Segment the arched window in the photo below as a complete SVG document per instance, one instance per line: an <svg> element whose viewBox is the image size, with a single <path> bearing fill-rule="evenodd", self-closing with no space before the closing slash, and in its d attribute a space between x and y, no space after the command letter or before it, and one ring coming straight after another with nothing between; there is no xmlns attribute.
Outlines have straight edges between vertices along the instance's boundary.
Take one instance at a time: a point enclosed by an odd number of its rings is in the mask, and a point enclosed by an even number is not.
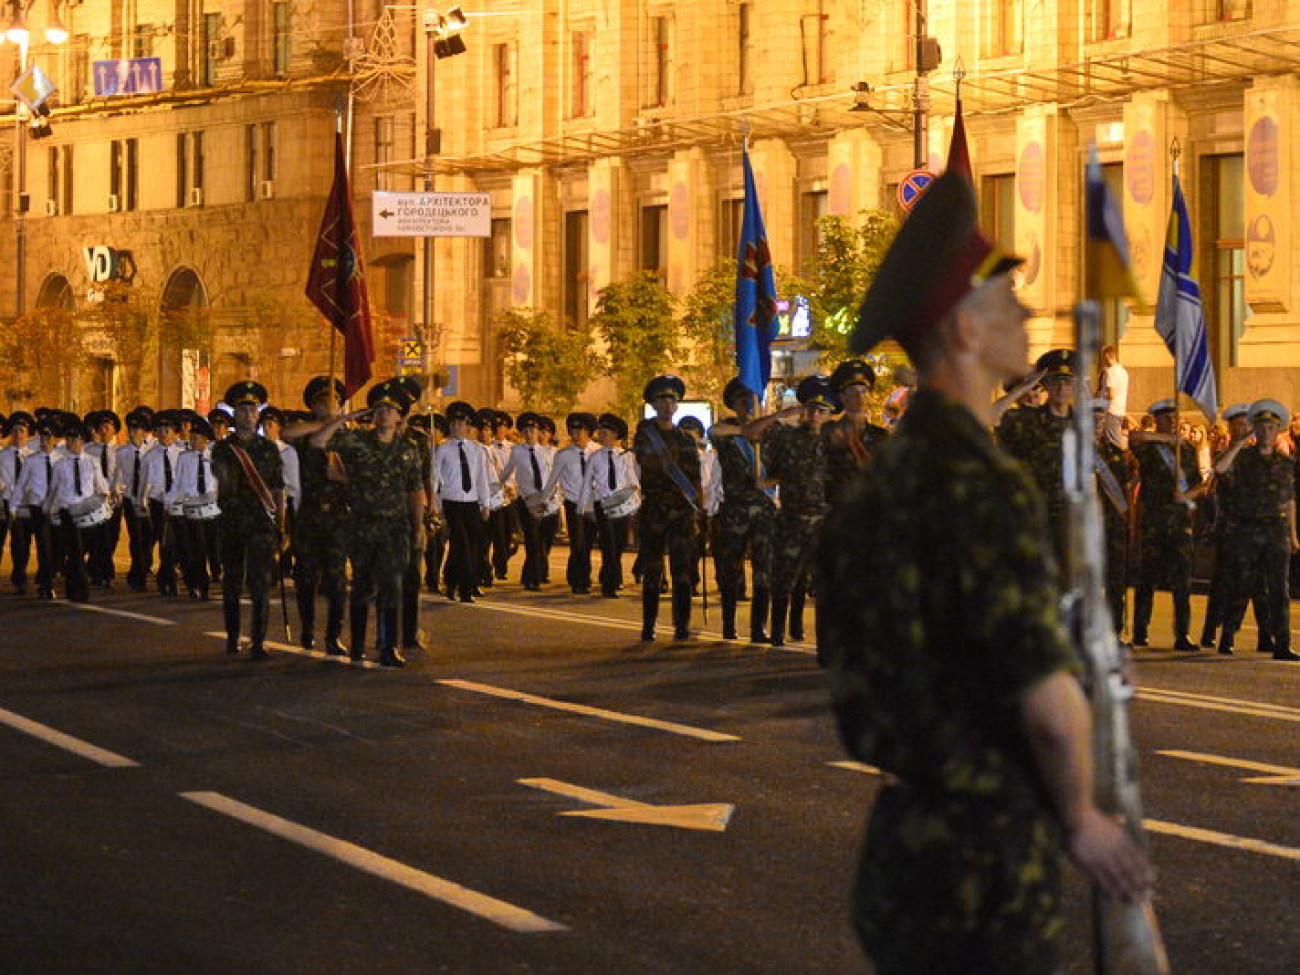
<svg viewBox="0 0 1300 975"><path fill-rule="evenodd" d="M74 307L74 297L72 288L66 277L60 274L52 274L47 276L40 289L35 304L36 308L61 308L71 311Z"/></svg>

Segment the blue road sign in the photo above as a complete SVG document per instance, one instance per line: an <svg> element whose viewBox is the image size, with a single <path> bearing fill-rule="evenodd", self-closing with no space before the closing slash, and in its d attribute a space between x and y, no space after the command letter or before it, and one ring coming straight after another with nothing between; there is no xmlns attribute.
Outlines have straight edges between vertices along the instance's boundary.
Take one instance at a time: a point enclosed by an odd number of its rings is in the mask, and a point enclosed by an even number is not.
<svg viewBox="0 0 1300 975"><path fill-rule="evenodd" d="M925 170L915 170L906 175L898 185L897 198L899 203L905 212L909 212L924 191L936 178L935 174Z"/></svg>
<svg viewBox="0 0 1300 975"><path fill-rule="evenodd" d="M122 95L160 93L163 89L163 74L160 58L138 58L94 62L93 71L96 97L106 97Z"/></svg>

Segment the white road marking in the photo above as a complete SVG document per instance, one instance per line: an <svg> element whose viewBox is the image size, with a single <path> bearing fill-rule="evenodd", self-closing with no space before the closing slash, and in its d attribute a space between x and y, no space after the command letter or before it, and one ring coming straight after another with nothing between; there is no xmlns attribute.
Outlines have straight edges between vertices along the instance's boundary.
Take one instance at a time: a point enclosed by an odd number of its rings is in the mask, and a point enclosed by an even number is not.
<svg viewBox="0 0 1300 975"><path fill-rule="evenodd" d="M1149 687L1139 689L1136 696L1140 699L1160 703L1204 709L1291 722L1300 722L1300 709L1266 703L1246 701Z"/></svg>
<svg viewBox="0 0 1300 975"><path fill-rule="evenodd" d="M738 741L740 737L676 723L617 712L538 696L470 681L451 679L441 679L438 683L455 688L524 703L536 705L625 724L646 727L711 742L723 742Z"/></svg>
<svg viewBox="0 0 1300 975"><path fill-rule="evenodd" d="M1209 844L1222 846L1243 851L1293 860L1300 860L1300 849L1280 845L1252 838L1242 837L1207 829L1149 819L1144 821L1145 828L1152 832Z"/></svg>
<svg viewBox="0 0 1300 975"><path fill-rule="evenodd" d="M350 866L404 887L518 933L542 933L568 930L565 926L513 905L412 867L359 846L301 825L214 792L180 792L182 798L330 857Z"/></svg>
<svg viewBox="0 0 1300 975"><path fill-rule="evenodd" d="M867 764L849 760L825 763L829 766L872 775L883 775L882 771L875 767Z"/></svg>
<svg viewBox="0 0 1300 975"><path fill-rule="evenodd" d="M104 767L117 768L138 767L139 763L116 753L104 749L7 710L0 709L0 723L37 738L49 744L87 759Z"/></svg>
<svg viewBox="0 0 1300 975"><path fill-rule="evenodd" d="M161 626L173 626L177 625L176 621L159 617L86 603L70 602L66 604L82 611L95 612L153 624Z"/></svg>
<svg viewBox="0 0 1300 975"><path fill-rule="evenodd" d="M1165 756L1185 759L1192 761L1243 769L1249 771L1269 773L1263 776L1242 778L1241 782L1251 784L1261 784L1300 787L1300 768L1295 768L1201 753L1176 750L1163 750L1156 753Z"/></svg>
<svg viewBox="0 0 1300 975"><path fill-rule="evenodd" d="M735 808L733 804L714 803L708 804L656 805L628 799L548 778L518 779L520 784L605 808L597 810L566 811L559 815L625 822L719 832L725 831Z"/></svg>
<svg viewBox="0 0 1300 975"><path fill-rule="evenodd" d="M264 640L264 646L269 649L325 661L341 665L348 665L365 669L382 669L378 663L369 660L353 661L348 655L330 655L320 651L307 651L301 647L273 640ZM217 631L207 631L204 635L209 637L226 640L226 633Z"/></svg>

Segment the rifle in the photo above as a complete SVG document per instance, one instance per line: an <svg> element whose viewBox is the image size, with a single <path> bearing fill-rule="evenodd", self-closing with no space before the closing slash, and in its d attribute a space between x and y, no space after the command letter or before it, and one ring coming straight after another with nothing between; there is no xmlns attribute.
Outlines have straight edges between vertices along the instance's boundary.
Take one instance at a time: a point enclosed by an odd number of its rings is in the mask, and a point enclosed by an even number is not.
<svg viewBox="0 0 1300 975"><path fill-rule="evenodd" d="M284 548L283 532L280 527L278 519L273 517L276 533L276 554L273 562L274 570L278 580L281 602L282 618L285 634L286 643L292 643L291 630L287 606L287 599L284 573L281 562Z"/></svg>
<svg viewBox="0 0 1300 975"><path fill-rule="evenodd" d="M1128 706L1135 689L1127 682L1123 659L1103 593L1105 547L1103 525L1094 472L1095 450L1092 410L1076 402L1072 422L1063 437L1063 473L1069 524L1068 571L1062 606L1082 660L1093 719L1096 803L1101 810L1118 818L1137 844L1145 846L1136 754L1129 731ZM1092 904L1095 964L1098 975L1169 975L1169 966L1157 920L1151 903L1128 904L1115 900L1094 886ZM1090 376L1100 339L1098 303L1084 300L1075 307L1077 376Z"/></svg>

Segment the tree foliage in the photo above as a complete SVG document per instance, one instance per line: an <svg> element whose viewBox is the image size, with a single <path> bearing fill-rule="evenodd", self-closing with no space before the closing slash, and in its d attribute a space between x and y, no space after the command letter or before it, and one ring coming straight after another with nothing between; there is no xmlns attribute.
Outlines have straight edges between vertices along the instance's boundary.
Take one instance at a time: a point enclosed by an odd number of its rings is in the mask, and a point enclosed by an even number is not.
<svg viewBox="0 0 1300 975"><path fill-rule="evenodd" d="M505 376L529 407L552 413L564 413L570 410L586 386L599 376L605 363L593 347L590 333L568 326L558 327L547 311L531 308L512 308L503 312L498 321L498 337L505 354Z"/></svg>
<svg viewBox="0 0 1300 975"><path fill-rule="evenodd" d="M691 345L693 354L688 371L693 397L718 401L726 383L736 372L734 330L734 309L736 286L736 266L734 260L722 260L703 272L690 293L684 298L680 324L683 336Z"/></svg>
<svg viewBox="0 0 1300 975"><path fill-rule="evenodd" d="M609 372L616 383L615 411L628 418L639 415L642 388L649 377L673 368L680 358L679 329L674 317L674 299L652 272L643 272L629 281L612 283L599 291L596 311L591 320L594 331L605 344Z"/></svg>
<svg viewBox="0 0 1300 975"><path fill-rule="evenodd" d="M87 361L88 355L83 333L70 309L57 306L33 308L20 316L9 326L0 330L0 385L9 401L63 402L66 382L73 371Z"/></svg>

